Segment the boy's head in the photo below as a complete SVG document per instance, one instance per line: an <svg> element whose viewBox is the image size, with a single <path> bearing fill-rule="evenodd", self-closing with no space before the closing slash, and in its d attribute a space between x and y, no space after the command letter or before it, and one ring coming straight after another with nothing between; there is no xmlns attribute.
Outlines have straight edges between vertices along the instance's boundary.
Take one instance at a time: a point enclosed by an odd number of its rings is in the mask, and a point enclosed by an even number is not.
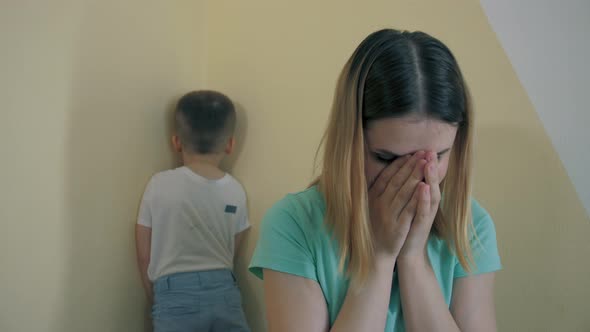
<svg viewBox="0 0 590 332"><path fill-rule="evenodd" d="M175 124L176 134L173 138L173 143L176 150L191 154L227 154L231 153L234 143L233 135L236 121L236 114L234 106L230 99L226 96L219 92L202 90L190 92L181 97L176 106L175 113Z"/></svg>

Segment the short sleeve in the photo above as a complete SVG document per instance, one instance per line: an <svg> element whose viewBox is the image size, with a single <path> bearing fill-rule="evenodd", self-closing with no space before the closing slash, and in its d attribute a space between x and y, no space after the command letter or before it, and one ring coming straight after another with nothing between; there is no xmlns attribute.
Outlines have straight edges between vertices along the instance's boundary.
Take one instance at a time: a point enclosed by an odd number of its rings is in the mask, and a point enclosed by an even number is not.
<svg viewBox="0 0 590 332"><path fill-rule="evenodd" d="M473 257L475 265L472 267L472 271L468 273L463 268L459 262L455 265L454 277L462 277L497 271L502 269L502 267L497 245L496 232L494 223L491 217L485 209L479 205L478 201L472 200L473 227L476 235L471 237L471 245Z"/></svg>
<svg viewBox="0 0 590 332"><path fill-rule="evenodd" d="M154 177L152 177L148 183L145 190L141 201L139 210L137 223L143 226L151 228L152 226L152 222L151 207L150 207L153 194L154 186Z"/></svg>
<svg viewBox="0 0 590 332"><path fill-rule="evenodd" d="M240 212L238 216L237 225L235 233L235 235L244 231L250 227L250 225L248 217L248 212L247 205L245 202L240 210Z"/></svg>
<svg viewBox="0 0 590 332"><path fill-rule="evenodd" d="M295 275L318 281L313 257L308 244L309 240L306 235L305 228L301 226L307 222L298 217L289 201L289 196L274 205L266 214L262 221L257 245L249 267L249 271L259 278L263 280L263 269L269 269Z"/></svg>

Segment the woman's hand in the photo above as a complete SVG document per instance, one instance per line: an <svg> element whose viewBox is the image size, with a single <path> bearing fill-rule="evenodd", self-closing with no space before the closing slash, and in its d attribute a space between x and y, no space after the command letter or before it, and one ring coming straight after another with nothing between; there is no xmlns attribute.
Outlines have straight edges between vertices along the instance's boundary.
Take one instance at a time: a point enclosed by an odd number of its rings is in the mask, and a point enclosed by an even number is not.
<svg viewBox="0 0 590 332"><path fill-rule="evenodd" d="M440 186L440 180L438 177L438 162L435 152L427 152L426 157L427 163L424 169L425 177L425 182L418 183L414 196L418 197L417 209L407 237L399 255L400 261L417 258L421 259L426 257L426 247L435 216L439 207L441 197Z"/></svg>
<svg viewBox="0 0 590 332"><path fill-rule="evenodd" d="M427 186L421 182L424 178L424 168L427 163L425 152L418 152L412 156L406 156L399 158L381 172L369 190L369 208L375 242L376 257L397 258L411 229L412 223L416 215L423 190L416 189ZM412 241L419 243L419 239Z"/></svg>

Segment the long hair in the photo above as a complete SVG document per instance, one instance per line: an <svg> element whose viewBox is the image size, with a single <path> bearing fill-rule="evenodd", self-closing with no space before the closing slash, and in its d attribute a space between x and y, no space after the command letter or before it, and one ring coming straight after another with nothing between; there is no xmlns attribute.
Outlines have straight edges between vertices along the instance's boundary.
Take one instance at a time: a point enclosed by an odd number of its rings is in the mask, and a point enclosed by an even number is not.
<svg viewBox="0 0 590 332"><path fill-rule="evenodd" d="M473 118L469 94L457 62L448 48L440 41L422 32L411 32L386 29L372 33L357 48L345 65L338 79L328 126L322 139L323 155L321 173L316 182L326 201L326 222L338 243L340 252L340 269L346 268L346 273L350 276L353 287L362 286L374 266L374 253L373 236L368 207L367 182L365 176L365 148L364 129L370 121L391 117L401 117L416 113L457 126L458 130L450 157L447 175L441 184L442 202L434 221L432 235L443 238L456 255L461 265L468 271L473 261L469 239L469 230L471 223L470 201Z"/></svg>

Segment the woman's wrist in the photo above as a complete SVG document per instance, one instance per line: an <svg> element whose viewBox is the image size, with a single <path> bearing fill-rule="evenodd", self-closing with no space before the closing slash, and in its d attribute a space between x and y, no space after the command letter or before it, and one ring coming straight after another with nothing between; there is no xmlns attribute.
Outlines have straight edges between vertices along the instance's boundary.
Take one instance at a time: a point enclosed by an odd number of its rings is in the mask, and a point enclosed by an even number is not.
<svg viewBox="0 0 590 332"><path fill-rule="evenodd" d="M413 254L409 254L400 255L397 259L397 263L400 269L407 267L412 268L425 267L429 267L429 260L426 250L422 253Z"/></svg>
<svg viewBox="0 0 590 332"><path fill-rule="evenodd" d="M389 270L393 271L393 267L395 266L397 259L397 255L385 254L379 254L375 255L375 266L377 271L389 271Z"/></svg>

